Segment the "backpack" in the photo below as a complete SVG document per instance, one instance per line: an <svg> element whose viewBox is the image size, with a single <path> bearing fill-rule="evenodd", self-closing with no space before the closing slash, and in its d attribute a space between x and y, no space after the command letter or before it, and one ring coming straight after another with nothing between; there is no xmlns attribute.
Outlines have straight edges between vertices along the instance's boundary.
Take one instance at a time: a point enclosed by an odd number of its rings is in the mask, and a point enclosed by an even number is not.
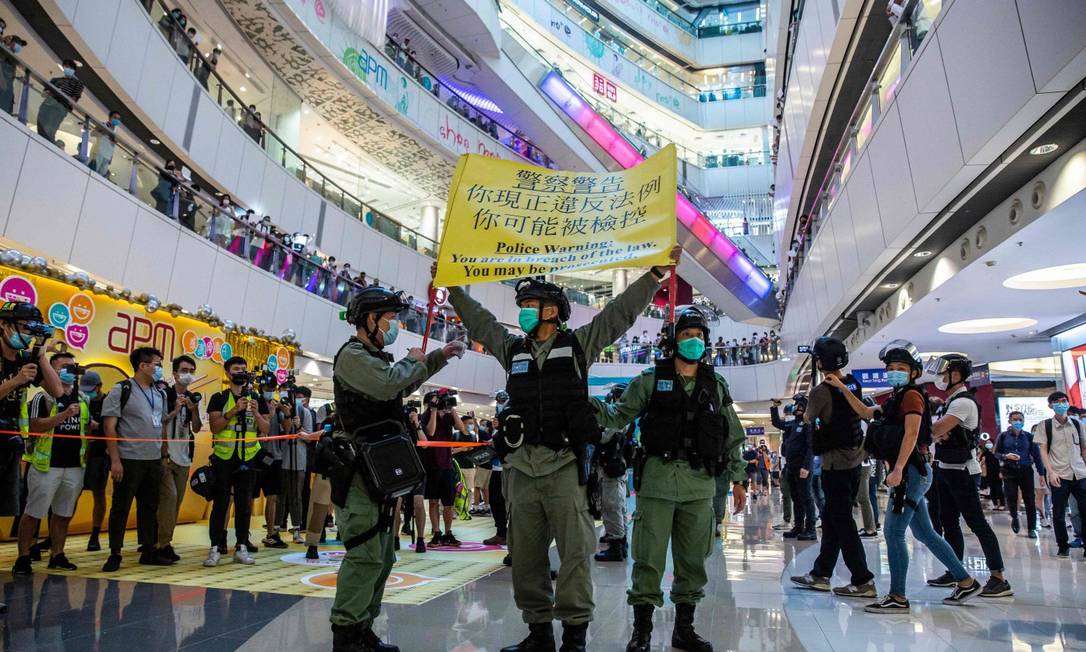
<svg viewBox="0 0 1086 652"><path fill-rule="evenodd" d="M899 394L895 393L882 408L882 418L870 421L864 443L864 450L876 459L894 464L897 460L905 433L905 420L899 416L900 404L907 391L916 391L920 393L924 403L924 412L921 416L920 429L917 439L917 446L924 445L931 440L931 422L927 407L928 403L926 393L919 387L911 386ZM918 463L918 468L923 468L923 460L915 446L910 458L910 463Z"/></svg>
<svg viewBox="0 0 1086 652"><path fill-rule="evenodd" d="M1051 451L1053 433L1052 418L1048 418L1044 422L1046 434L1046 447L1048 451ZM1080 440L1082 437L1082 426L1075 418L1068 418L1073 424Z"/></svg>

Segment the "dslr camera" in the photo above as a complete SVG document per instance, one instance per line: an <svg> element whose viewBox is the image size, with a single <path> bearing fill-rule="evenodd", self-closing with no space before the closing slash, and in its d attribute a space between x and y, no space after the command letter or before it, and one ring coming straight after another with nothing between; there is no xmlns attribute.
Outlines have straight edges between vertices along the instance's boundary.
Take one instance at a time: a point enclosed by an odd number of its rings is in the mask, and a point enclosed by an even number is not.
<svg viewBox="0 0 1086 652"><path fill-rule="evenodd" d="M425 401L428 406L434 409L451 409L456 408L458 391L446 388L442 388L427 393L425 397Z"/></svg>

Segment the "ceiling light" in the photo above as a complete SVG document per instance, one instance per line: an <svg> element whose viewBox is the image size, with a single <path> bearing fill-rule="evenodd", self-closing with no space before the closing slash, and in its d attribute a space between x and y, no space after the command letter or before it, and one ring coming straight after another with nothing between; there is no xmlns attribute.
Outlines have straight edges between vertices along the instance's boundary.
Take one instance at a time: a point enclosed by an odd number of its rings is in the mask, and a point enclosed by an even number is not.
<svg viewBox="0 0 1086 652"><path fill-rule="evenodd" d="M1003 317L1001 318L983 318L949 323L939 327L939 332L950 334L971 334L996 333L1017 330L1031 327L1037 324L1037 320L1023 317Z"/></svg>
<svg viewBox="0 0 1086 652"><path fill-rule="evenodd" d="M1040 145L1029 150L1030 155L1038 156L1048 154L1057 151L1060 145L1053 143Z"/></svg>
<svg viewBox="0 0 1086 652"><path fill-rule="evenodd" d="M246 90L247 90L245 86L240 86L239 89L240 92L246 92Z"/></svg>
<svg viewBox="0 0 1086 652"><path fill-rule="evenodd" d="M244 75L246 79L250 79L251 77L249 72L245 72Z"/></svg>
<svg viewBox="0 0 1086 652"><path fill-rule="evenodd" d="M896 289L901 286L900 285L899 283L884 283L881 287L885 289L889 289L891 290Z"/></svg>
<svg viewBox="0 0 1086 652"><path fill-rule="evenodd" d="M158 145L162 143L157 139L155 138L151 138L149 142L153 145Z"/></svg>
<svg viewBox="0 0 1086 652"><path fill-rule="evenodd" d="M932 256L933 252L929 250L922 250L914 253L912 257L920 258L924 258Z"/></svg>
<svg viewBox="0 0 1086 652"><path fill-rule="evenodd" d="M1037 269L1010 277L1003 282L1004 287L1012 289L1037 290L1063 289L1077 287L1086 285L1086 263L1073 263L1069 264Z"/></svg>

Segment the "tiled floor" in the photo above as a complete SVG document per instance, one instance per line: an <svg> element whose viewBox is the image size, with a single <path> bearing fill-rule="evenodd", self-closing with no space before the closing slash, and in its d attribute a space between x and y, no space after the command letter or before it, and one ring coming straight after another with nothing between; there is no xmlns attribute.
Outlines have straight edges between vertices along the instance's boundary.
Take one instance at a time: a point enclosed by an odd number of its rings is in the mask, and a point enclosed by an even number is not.
<svg viewBox="0 0 1086 652"><path fill-rule="evenodd" d="M910 570L909 593L914 605L912 616L879 617L862 613L863 601L849 602L789 587L787 576L808 570L818 545L783 543L771 527L777 510L763 500L732 521L708 562L711 581L698 614L699 630L720 650L828 650L854 652L865 650L1086 650L1086 585L1080 577L1086 570L1079 550L1072 561L1053 559L1051 531L1044 531L1039 542L1011 534L1006 514L993 514L1016 597L1008 599L974 602L965 607L946 607L939 602L948 591L924 587L924 578L941 573L925 550L918 551ZM33 578L5 579L3 590L9 611L0 620L3 650L120 650L126 652L157 652L161 650L330 650L328 615L331 600L254 591L215 589L37 574ZM388 605L376 629L406 652L491 652L524 636L524 627L512 600L509 570L503 570L418 606ZM631 620L624 593L629 577L629 563L594 565L596 613L590 632L589 650L619 652L624 649ZM868 560L883 591L889 584L884 545L877 539L867 542ZM669 607L656 613L656 650L668 650L673 610ZM975 538L967 535L967 565L987 577Z"/></svg>

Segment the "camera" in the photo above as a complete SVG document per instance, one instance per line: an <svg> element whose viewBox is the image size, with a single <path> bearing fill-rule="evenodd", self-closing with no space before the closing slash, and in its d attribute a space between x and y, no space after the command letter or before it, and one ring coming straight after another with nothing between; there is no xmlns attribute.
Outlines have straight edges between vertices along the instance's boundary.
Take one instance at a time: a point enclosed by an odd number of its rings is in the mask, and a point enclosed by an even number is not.
<svg viewBox="0 0 1086 652"><path fill-rule="evenodd" d="M404 405L404 409L405 413L413 411L417 412L421 410L422 406L421 401L417 400L408 400Z"/></svg>
<svg viewBox="0 0 1086 652"><path fill-rule="evenodd" d="M441 389L432 391L427 393L425 397L426 403L429 407L440 410L456 408L458 391L446 388Z"/></svg>
<svg viewBox="0 0 1086 652"><path fill-rule="evenodd" d="M81 365L77 364L71 364L63 366L62 370L66 371L76 376L81 376L85 375L88 370L87 368Z"/></svg>
<svg viewBox="0 0 1086 652"><path fill-rule="evenodd" d="M35 338L46 339L52 336L55 330L53 326L42 322L32 321L26 323L26 327L28 334Z"/></svg>
<svg viewBox="0 0 1086 652"><path fill-rule="evenodd" d="M193 404L198 404L202 402L202 394L198 392L193 392L189 394L189 398Z"/></svg>

